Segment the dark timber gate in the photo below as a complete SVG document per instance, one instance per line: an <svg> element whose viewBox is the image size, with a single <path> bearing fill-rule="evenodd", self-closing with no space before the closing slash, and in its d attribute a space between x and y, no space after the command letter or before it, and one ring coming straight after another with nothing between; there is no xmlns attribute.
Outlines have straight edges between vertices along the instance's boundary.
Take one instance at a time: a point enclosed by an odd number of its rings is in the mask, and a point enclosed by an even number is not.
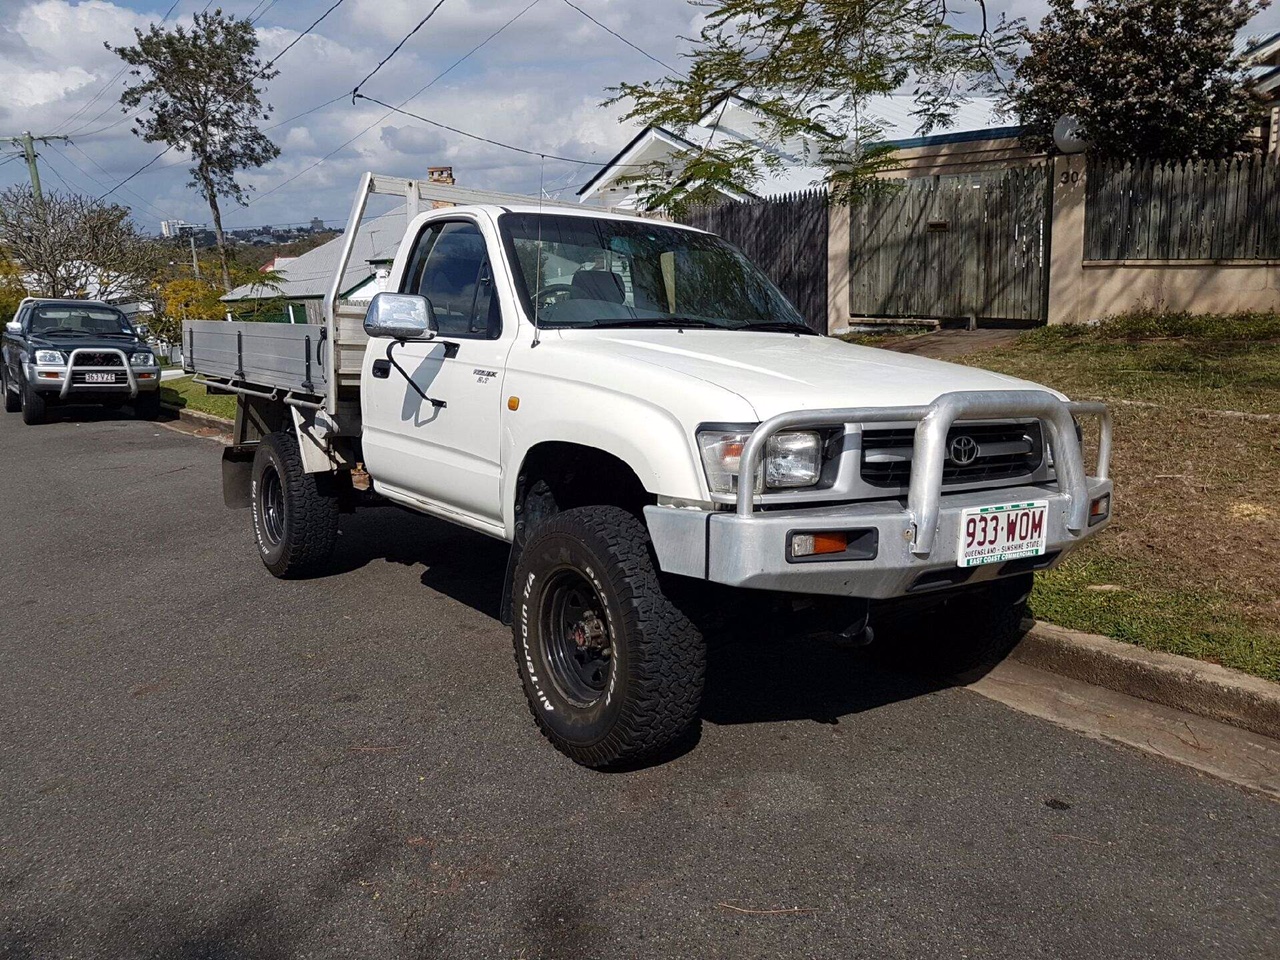
<svg viewBox="0 0 1280 960"><path fill-rule="evenodd" d="M1049 171L1044 164L979 175L957 175L895 180L885 190L851 207L850 298L852 315L865 317L1045 321L1047 306L1047 214L1050 184Z"/></svg>
<svg viewBox="0 0 1280 960"><path fill-rule="evenodd" d="M828 203L825 191L814 190L773 199L692 208L684 218L685 223L717 234L740 248L750 260L762 269L796 307L811 328L825 334L828 327L827 307Z"/></svg>

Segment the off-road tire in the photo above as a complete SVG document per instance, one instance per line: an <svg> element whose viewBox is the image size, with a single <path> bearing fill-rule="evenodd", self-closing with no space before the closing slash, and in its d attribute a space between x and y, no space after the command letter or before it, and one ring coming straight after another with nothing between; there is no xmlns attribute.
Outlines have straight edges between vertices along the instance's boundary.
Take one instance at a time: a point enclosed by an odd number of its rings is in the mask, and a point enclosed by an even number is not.
<svg viewBox="0 0 1280 960"><path fill-rule="evenodd" d="M256 449L252 470L251 509L256 543L265 566L276 578L287 579L310 576L322 571L332 556L338 536L339 502L333 478L326 474L305 473L296 437L289 432L276 432L264 437Z"/></svg>
<svg viewBox="0 0 1280 960"><path fill-rule="evenodd" d="M662 592L646 528L633 514L613 506L590 506L563 511L542 522L522 550L513 581L513 635L517 670L536 724L554 747L579 764L598 769L632 765L653 758L693 732L698 721L706 668L705 644L698 629ZM612 653L605 688L594 701L571 700L550 661L556 641L549 632L557 581L575 575L587 583L604 608L601 619Z"/></svg>
<svg viewBox="0 0 1280 960"><path fill-rule="evenodd" d="M0 358L0 391L3 395L4 412L9 413L15 413L21 411L21 397L19 393L10 389L7 373L3 360Z"/></svg>
<svg viewBox="0 0 1280 960"><path fill-rule="evenodd" d="M871 620L875 635L873 651L883 662L918 674L935 677L950 677L993 665L1007 655L1022 635L1022 622L1027 612L1027 602L1033 583L1033 574L1027 574L955 591L938 605L923 613L899 618L892 616L878 623L874 612Z"/></svg>
<svg viewBox="0 0 1280 960"><path fill-rule="evenodd" d="M20 402L23 422L29 425L36 425L44 422L47 414L47 407L45 397L36 391L28 384L24 384L21 388Z"/></svg>
<svg viewBox="0 0 1280 960"><path fill-rule="evenodd" d="M161 413L161 396L159 390L138 394L133 401L133 408L135 413L139 418L150 421L158 419Z"/></svg>

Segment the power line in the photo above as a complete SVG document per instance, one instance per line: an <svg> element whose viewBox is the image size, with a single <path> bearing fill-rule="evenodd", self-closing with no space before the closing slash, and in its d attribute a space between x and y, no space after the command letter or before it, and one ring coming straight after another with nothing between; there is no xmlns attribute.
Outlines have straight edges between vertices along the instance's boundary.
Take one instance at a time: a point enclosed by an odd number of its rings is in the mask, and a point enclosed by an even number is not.
<svg viewBox="0 0 1280 960"><path fill-rule="evenodd" d="M424 92L493 40L538 4L542 0L533 0L511 17L483 40L399 104L403 106ZM300 171L269 190L257 195L245 205L250 205L276 192L321 165L329 159L365 135L392 115L393 111L389 111L377 120L346 141ZM336 99L345 99L345 95Z"/></svg>
<svg viewBox="0 0 1280 960"><path fill-rule="evenodd" d="M116 83L128 70L128 64L126 64L101 88L95 96L64 122L63 128L69 127L79 117L95 104L106 91ZM161 19L159 23L164 23L183 0L175 0ZM86 128L99 119L116 104L111 103L91 120L84 124Z"/></svg>
<svg viewBox="0 0 1280 960"><path fill-rule="evenodd" d="M650 53L598 20L588 12L569 0L563 0L567 5L578 12L596 25L648 59L679 75L684 76L683 72L671 66Z"/></svg>
<svg viewBox="0 0 1280 960"><path fill-rule="evenodd" d="M375 67L372 71L356 84L352 92L353 101L360 88L380 70L434 15L446 0L437 0L436 4L418 23Z"/></svg>
<svg viewBox="0 0 1280 960"><path fill-rule="evenodd" d="M126 189L122 191L133 197L153 215L157 216L161 219L174 219L173 214L165 212L132 190ZM75 160L52 145L50 145L60 157L101 188L106 189L105 184L78 164ZM109 177L110 173L73 141L69 141L70 146L87 159L105 175Z"/></svg>
<svg viewBox="0 0 1280 960"><path fill-rule="evenodd" d="M319 17L275 56L268 61L252 76L239 87L222 99L220 103L214 105L213 110L222 106L250 85L287 53L294 46L310 33L334 10L346 0L336 0L333 4ZM170 144L154 158L135 171L98 199L100 201L141 173L174 148Z"/></svg>
<svg viewBox="0 0 1280 960"><path fill-rule="evenodd" d="M607 161L598 161L557 155L550 153L517 146L469 132L391 105L363 94L356 94L358 98L370 101L393 111L468 138L531 156L586 165L593 165L602 167L612 165ZM639 167L649 166L646 164L618 164L614 166Z"/></svg>

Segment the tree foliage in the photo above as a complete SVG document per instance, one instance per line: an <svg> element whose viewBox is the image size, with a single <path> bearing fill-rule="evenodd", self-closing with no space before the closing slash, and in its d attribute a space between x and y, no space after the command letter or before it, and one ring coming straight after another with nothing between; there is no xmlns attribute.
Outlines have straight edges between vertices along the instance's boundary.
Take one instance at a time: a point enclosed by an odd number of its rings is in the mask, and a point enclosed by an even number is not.
<svg viewBox="0 0 1280 960"><path fill-rule="evenodd" d="M220 259L220 273L225 291L232 289L219 197L245 204L244 189L235 177L239 171L260 167L279 155L279 149L256 125L270 116L271 107L262 102L259 86L279 74L257 58L258 39L250 21L223 14L222 9L195 14L190 30L179 24L168 31L153 22L147 34L135 29L136 46L111 49L132 68L130 74L138 81L128 86L120 99L127 111L144 104L149 112L137 118L133 132L147 142L162 142L190 154L192 182L210 206Z"/></svg>
<svg viewBox="0 0 1280 960"><path fill-rule="evenodd" d="M910 89L920 133L948 127L966 96L999 88L1012 63L1021 21L988 16L985 0L961 9L940 0L692 0L708 10L685 74L650 82L618 85L610 101L628 104L627 117L683 133L692 144L668 160L629 175L649 207L672 208L725 191L748 192L782 159L750 138L716 138L697 123L736 94L758 106L763 121L756 140L783 145L801 140L810 145L808 163L826 168L828 182L837 192L861 190L886 162L885 151L874 146L882 138L881 122L867 110L870 97Z"/></svg>
<svg viewBox="0 0 1280 960"><path fill-rule="evenodd" d="M235 286L250 285L260 295L254 299L225 303L220 300L224 292L220 285L209 279L216 264L205 260L201 261L202 277L183 272L190 268L186 261L174 261L167 274L158 279L158 303L151 330L159 339L178 343L183 322L187 320L222 320L229 312L233 319L255 321L278 320L286 310L284 299L278 295L283 278L278 271L261 270L232 258L229 264L231 280Z"/></svg>
<svg viewBox="0 0 1280 960"><path fill-rule="evenodd" d="M1050 11L1036 31L1023 31L1030 50L1017 69L1007 101L1024 128L1027 145L1044 149L1052 143L1053 124L1064 114L1075 115L1094 153L1101 157L1222 158L1239 150L1259 117L1259 107L1246 88L1244 64L1232 49L1238 32L1265 5L1249 0L1089 0L1079 9L1071 0L1050 0Z"/></svg>
<svg viewBox="0 0 1280 960"><path fill-rule="evenodd" d="M129 209L116 205L109 205L77 194L46 193L41 203L29 187L15 185L0 195L0 243L6 256L20 267L27 285L37 295L49 297L84 296L102 299L149 296L150 280L158 264L158 252L153 244L139 233L129 219Z"/></svg>

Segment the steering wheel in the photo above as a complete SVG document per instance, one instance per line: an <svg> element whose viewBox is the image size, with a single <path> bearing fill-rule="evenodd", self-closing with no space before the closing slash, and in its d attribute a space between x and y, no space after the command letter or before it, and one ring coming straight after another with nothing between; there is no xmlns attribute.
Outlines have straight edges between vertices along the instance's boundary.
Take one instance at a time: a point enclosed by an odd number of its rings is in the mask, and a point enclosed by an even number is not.
<svg viewBox="0 0 1280 960"><path fill-rule="evenodd" d="M543 287L533 296L539 311L545 310L569 298L572 290L568 284L555 284Z"/></svg>

